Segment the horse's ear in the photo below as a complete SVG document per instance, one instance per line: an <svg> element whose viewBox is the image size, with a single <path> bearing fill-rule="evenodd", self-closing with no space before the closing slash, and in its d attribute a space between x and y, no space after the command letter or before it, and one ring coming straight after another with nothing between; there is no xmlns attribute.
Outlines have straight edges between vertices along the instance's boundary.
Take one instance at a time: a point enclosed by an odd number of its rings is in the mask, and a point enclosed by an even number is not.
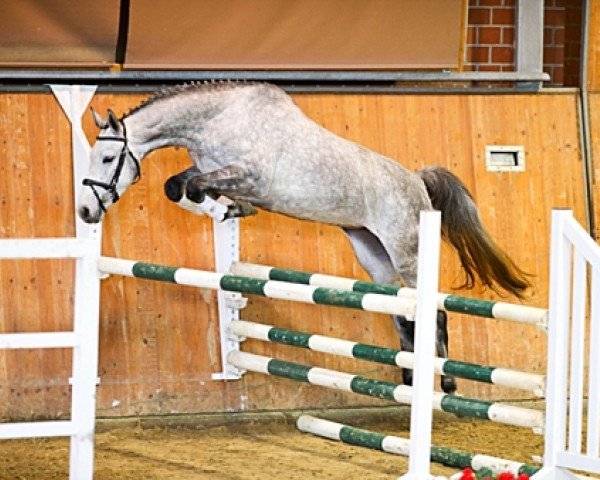
<svg viewBox="0 0 600 480"><path fill-rule="evenodd" d="M122 132L121 131L121 124L114 112L112 110L108 109L108 124L112 130L118 133Z"/></svg>
<svg viewBox="0 0 600 480"><path fill-rule="evenodd" d="M101 115L96 112L90 107L96 126L100 129L104 129L108 127L109 125L108 121L101 116Z"/></svg>

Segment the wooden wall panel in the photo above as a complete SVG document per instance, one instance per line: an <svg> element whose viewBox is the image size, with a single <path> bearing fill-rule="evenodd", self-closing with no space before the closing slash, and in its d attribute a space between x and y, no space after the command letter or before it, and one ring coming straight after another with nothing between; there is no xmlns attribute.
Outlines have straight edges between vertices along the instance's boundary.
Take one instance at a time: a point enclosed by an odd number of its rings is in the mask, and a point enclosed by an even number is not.
<svg viewBox="0 0 600 480"><path fill-rule="evenodd" d="M587 82L588 88L592 91L596 91L600 89L600 2L595 2L588 2L589 8L588 43L588 51L587 78L583 80Z"/></svg>
<svg viewBox="0 0 600 480"><path fill-rule="evenodd" d="M534 274L534 290L528 304L547 305L548 242L550 211L552 207L573 207L580 222L584 220L584 194L578 138L576 94L552 94L528 95L294 95L295 100L310 117L332 131L389 156L414 170L426 165L440 165L450 168L469 186L480 208L482 218L494 237L524 269ZM249 373L242 381L213 382L210 374L220 370L215 293L133 279L111 278L103 282L102 292L99 415L117 415L378 404L376 401ZM49 95L0 95L0 139L11 135L10 143L2 143L0 233L4 237L72 234L72 202L61 194L72 189L69 179L68 123ZM185 151L170 149L153 153L142 164L143 177L109 212L105 225L103 253L126 258L207 269L214 269L211 222L178 209L163 198L162 183L171 175L190 165ZM241 256L243 260L358 278L368 278L355 260L345 236L335 227L296 220L262 211L259 215L242 221ZM543 371L545 362L545 337L534 328L451 315L451 355L459 359ZM331 307L308 306L252 296L243 318L387 346L399 344L389 317ZM395 369L250 341L243 348L296 361L400 381L400 376ZM485 171L484 146L488 144L523 144L526 151L526 173L490 173ZM15 318L21 293L9 283L8 267L1 265L0 327L9 332L13 326L6 319ZM102 113L109 107L120 115L140 102L141 96L100 94L93 99L93 107ZM461 281L455 254L445 246L441 274L442 288L449 291ZM30 371L0 357L0 385L22 385ZM523 394L460 382L461 394L514 399ZM46 279L59 274L23 267L19 279ZM52 159L55 168L36 181L44 157L29 151L34 148ZM57 405L41 402L27 410L42 415L57 415ZM19 162L25 165L26 178L18 188L11 180ZM52 206L55 177L61 177L60 206ZM36 208L30 209L20 199L28 192L35 192ZM90 140L97 134L88 114L84 126ZM35 373L41 385L48 385L53 372ZM44 295L38 302L38 312L56 300ZM19 328L31 328L39 315L30 314ZM497 299L493 293L477 289L470 295ZM28 416L24 411L2 411L1 416ZM61 412L68 408L67 397L59 402ZM47 143L51 126L57 139ZM62 290L47 295L65 296ZM56 314L44 311L49 320ZM70 287L71 276L62 283ZM57 360L54 371L62 369Z"/></svg>
<svg viewBox="0 0 600 480"><path fill-rule="evenodd" d="M600 126L600 92L589 93L588 102L589 100L589 112L591 149L592 159L600 159L600 131L598 127ZM594 211L595 238L598 240L600 232L600 211L599 207L600 195L597 186L600 179L600 167L597 162L592 162L591 176L592 178L592 190L591 188L592 204L595 206Z"/></svg>
<svg viewBox="0 0 600 480"><path fill-rule="evenodd" d="M0 237L29 237L72 236L74 232L72 181L70 158L70 129L67 121L52 95L0 94ZM73 261L45 260L41 261L0 261L0 332L62 331L72 328L72 301ZM64 411L70 397L68 381L71 370L71 354L69 349L43 350L0 351L0 417L28 418L36 414L55 416Z"/></svg>

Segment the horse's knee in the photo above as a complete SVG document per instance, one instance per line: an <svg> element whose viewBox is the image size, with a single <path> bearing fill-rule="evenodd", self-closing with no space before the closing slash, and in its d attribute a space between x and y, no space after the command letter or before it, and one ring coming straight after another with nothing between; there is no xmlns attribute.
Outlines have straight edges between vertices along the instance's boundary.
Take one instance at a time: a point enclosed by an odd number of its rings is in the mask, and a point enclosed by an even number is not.
<svg viewBox="0 0 600 480"><path fill-rule="evenodd" d="M168 199L176 203L180 201L183 197L185 192L186 185L184 180L178 175L174 175L167 180L164 185L164 192Z"/></svg>
<svg viewBox="0 0 600 480"><path fill-rule="evenodd" d="M185 187L186 197L190 200L195 203L200 203L204 200L205 196L205 191L206 189L201 177L197 176L190 179L186 182Z"/></svg>

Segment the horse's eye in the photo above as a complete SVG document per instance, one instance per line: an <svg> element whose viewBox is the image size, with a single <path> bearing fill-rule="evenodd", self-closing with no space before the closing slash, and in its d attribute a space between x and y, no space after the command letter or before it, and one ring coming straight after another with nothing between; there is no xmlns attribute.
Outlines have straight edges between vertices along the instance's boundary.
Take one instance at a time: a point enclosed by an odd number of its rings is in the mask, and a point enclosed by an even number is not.
<svg viewBox="0 0 600 480"><path fill-rule="evenodd" d="M110 156L105 156L102 161L104 164L109 163L111 163L114 159L114 157Z"/></svg>

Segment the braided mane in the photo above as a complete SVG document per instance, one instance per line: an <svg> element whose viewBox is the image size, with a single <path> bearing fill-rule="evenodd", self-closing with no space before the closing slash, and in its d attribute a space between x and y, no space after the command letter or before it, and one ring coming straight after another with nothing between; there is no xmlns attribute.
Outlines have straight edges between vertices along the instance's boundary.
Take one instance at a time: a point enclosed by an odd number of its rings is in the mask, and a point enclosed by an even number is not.
<svg viewBox="0 0 600 480"><path fill-rule="evenodd" d="M227 80L221 81L213 81L193 82L177 85L163 89L158 92L131 109L127 113L122 116L122 120L128 117L144 108L161 100L168 99L182 94L199 92L204 93L227 90L243 86L263 84L262 82L234 81Z"/></svg>

